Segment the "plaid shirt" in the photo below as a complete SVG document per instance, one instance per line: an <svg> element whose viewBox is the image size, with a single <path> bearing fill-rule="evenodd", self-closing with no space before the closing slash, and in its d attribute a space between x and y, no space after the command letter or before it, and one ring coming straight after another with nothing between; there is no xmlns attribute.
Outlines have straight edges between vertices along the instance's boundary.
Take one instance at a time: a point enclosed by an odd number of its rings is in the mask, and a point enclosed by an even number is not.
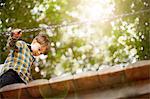
<svg viewBox="0 0 150 99"><path fill-rule="evenodd" d="M5 72L10 69L12 69L17 72L21 79L26 83L28 83L31 79L32 81L31 70L31 65L33 64L34 60L34 58L29 47L28 47L27 43L26 43L23 41L21 41L17 39L15 39L10 36L8 39L6 47L7 47L7 50L8 48L10 52L6 60L5 61L2 71L2 73L1 74Z"/></svg>

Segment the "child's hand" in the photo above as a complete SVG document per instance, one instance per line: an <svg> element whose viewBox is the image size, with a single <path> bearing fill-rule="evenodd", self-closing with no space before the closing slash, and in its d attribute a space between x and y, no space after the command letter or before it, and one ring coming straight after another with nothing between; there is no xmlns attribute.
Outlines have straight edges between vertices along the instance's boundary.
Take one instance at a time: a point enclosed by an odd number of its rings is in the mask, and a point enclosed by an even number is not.
<svg viewBox="0 0 150 99"><path fill-rule="evenodd" d="M21 29L16 29L12 31L12 36L14 39L18 39L22 36Z"/></svg>

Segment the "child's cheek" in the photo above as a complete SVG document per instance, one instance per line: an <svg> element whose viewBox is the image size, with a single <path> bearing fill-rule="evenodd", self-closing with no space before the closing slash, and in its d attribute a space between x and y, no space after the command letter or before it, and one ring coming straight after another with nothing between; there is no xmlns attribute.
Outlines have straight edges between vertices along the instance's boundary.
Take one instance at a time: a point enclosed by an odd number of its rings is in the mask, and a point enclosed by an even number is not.
<svg viewBox="0 0 150 99"><path fill-rule="evenodd" d="M38 50L38 46L36 44L32 44L34 45L31 45L31 49L34 51L37 51Z"/></svg>

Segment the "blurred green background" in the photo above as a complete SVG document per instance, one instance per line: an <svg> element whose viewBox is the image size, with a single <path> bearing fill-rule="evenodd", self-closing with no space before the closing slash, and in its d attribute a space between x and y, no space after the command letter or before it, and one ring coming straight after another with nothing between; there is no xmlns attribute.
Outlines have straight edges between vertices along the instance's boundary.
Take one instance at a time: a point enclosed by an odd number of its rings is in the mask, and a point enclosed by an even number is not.
<svg viewBox="0 0 150 99"><path fill-rule="evenodd" d="M38 57L39 64L37 64L33 70L33 74L37 80L37 78L48 78L59 76L63 76L70 75L83 72L92 71L96 71L104 68L110 66L117 66L115 65L125 66L136 61L150 59L150 11L137 14L134 14L131 16L109 19L114 16L119 15L123 15L127 13L130 13L143 10L150 9L150 0L1 0L0 3L0 64L3 64L9 52L5 50L5 46L7 41L7 36L1 33L13 29L17 28L24 29L31 29L35 27L46 27L50 25L57 25L64 24L68 26L62 27L57 27L41 31L25 33L23 34L22 39L28 43L31 43L32 39L40 32L48 34L51 42L51 49L47 56L43 56ZM73 22L78 22L74 25L69 25ZM80 22L84 22L84 24L79 24Z"/></svg>

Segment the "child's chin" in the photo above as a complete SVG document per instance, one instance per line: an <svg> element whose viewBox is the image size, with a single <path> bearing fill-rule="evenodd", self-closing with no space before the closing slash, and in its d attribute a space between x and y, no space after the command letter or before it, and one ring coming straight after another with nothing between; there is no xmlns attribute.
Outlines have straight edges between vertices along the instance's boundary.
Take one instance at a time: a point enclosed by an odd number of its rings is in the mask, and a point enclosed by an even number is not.
<svg viewBox="0 0 150 99"><path fill-rule="evenodd" d="M33 56L40 56L37 54L33 53Z"/></svg>

